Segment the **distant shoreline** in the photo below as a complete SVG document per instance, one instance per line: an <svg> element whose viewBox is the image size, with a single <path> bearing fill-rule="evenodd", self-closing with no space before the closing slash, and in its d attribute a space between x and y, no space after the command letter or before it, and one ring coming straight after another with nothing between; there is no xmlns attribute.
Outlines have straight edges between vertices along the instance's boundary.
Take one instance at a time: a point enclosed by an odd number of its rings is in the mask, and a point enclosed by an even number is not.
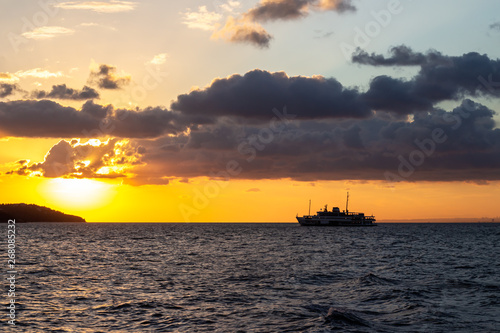
<svg viewBox="0 0 500 333"><path fill-rule="evenodd" d="M9 220L15 220L16 223L31 223L54 222L77 223L85 223L86 221L82 217L66 214L62 212L51 209L50 208L33 204L18 203L16 204L0 204L0 223L8 223Z"/></svg>
<svg viewBox="0 0 500 333"><path fill-rule="evenodd" d="M392 219L382 220L377 223L500 223L500 217L496 218L455 218L457 219L449 218L423 219Z"/></svg>

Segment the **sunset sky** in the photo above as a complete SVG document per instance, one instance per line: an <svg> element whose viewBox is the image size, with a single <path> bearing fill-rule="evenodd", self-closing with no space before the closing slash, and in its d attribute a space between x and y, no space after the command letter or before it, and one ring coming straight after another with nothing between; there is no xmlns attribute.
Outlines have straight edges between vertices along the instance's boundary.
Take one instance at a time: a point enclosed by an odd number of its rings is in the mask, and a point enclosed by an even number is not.
<svg viewBox="0 0 500 333"><path fill-rule="evenodd" d="M379 220L469 217L500 217L500 45L500 2L492 0L470 1L267 0L257 1L118 1L4 0L0 12L0 203L33 203L81 216L91 222L294 222L296 214L307 214L309 198L314 212L325 204L344 207L346 192L350 192L350 210L374 214Z"/></svg>

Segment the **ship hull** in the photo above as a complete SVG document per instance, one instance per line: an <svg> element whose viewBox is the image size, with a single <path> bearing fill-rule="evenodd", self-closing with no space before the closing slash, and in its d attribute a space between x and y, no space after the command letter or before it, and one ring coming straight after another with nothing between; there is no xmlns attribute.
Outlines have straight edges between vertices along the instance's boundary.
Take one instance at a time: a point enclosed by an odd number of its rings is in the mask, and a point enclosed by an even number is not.
<svg viewBox="0 0 500 333"><path fill-rule="evenodd" d="M373 227L378 225L374 224L372 220L349 220L345 219L325 218L315 218L297 217L298 222L302 226L314 226L337 227Z"/></svg>

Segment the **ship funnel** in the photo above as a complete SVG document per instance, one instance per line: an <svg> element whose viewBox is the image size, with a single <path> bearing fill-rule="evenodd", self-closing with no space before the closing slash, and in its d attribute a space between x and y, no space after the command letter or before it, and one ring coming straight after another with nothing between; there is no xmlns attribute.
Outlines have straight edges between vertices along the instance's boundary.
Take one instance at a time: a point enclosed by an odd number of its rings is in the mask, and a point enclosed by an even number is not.
<svg viewBox="0 0 500 333"><path fill-rule="evenodd" d="M348 213L348 206L349 196L349 192L347 192L346 208L346 213Z"/></svg>

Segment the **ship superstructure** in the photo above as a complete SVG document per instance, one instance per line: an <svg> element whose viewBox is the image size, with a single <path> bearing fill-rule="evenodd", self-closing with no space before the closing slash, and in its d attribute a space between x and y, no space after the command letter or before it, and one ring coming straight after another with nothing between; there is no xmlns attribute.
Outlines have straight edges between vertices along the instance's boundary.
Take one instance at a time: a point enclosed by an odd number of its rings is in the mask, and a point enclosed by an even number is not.
<svg viewBox="0 0 500 333"><path fill-rule="evenodd" d="M299 223L303 226L350 226L354 227L361 226L376 226L375 221L375 217L372 215L367 217L364 213L354 212L349 212L348 207L349 197L349 193L347 193L346 209L342 211L337 207L333 207L329 212L327 205L315 215L310 215L310 207L311 201L309 204L309 215L299 216L296 217Z"/></svg>

